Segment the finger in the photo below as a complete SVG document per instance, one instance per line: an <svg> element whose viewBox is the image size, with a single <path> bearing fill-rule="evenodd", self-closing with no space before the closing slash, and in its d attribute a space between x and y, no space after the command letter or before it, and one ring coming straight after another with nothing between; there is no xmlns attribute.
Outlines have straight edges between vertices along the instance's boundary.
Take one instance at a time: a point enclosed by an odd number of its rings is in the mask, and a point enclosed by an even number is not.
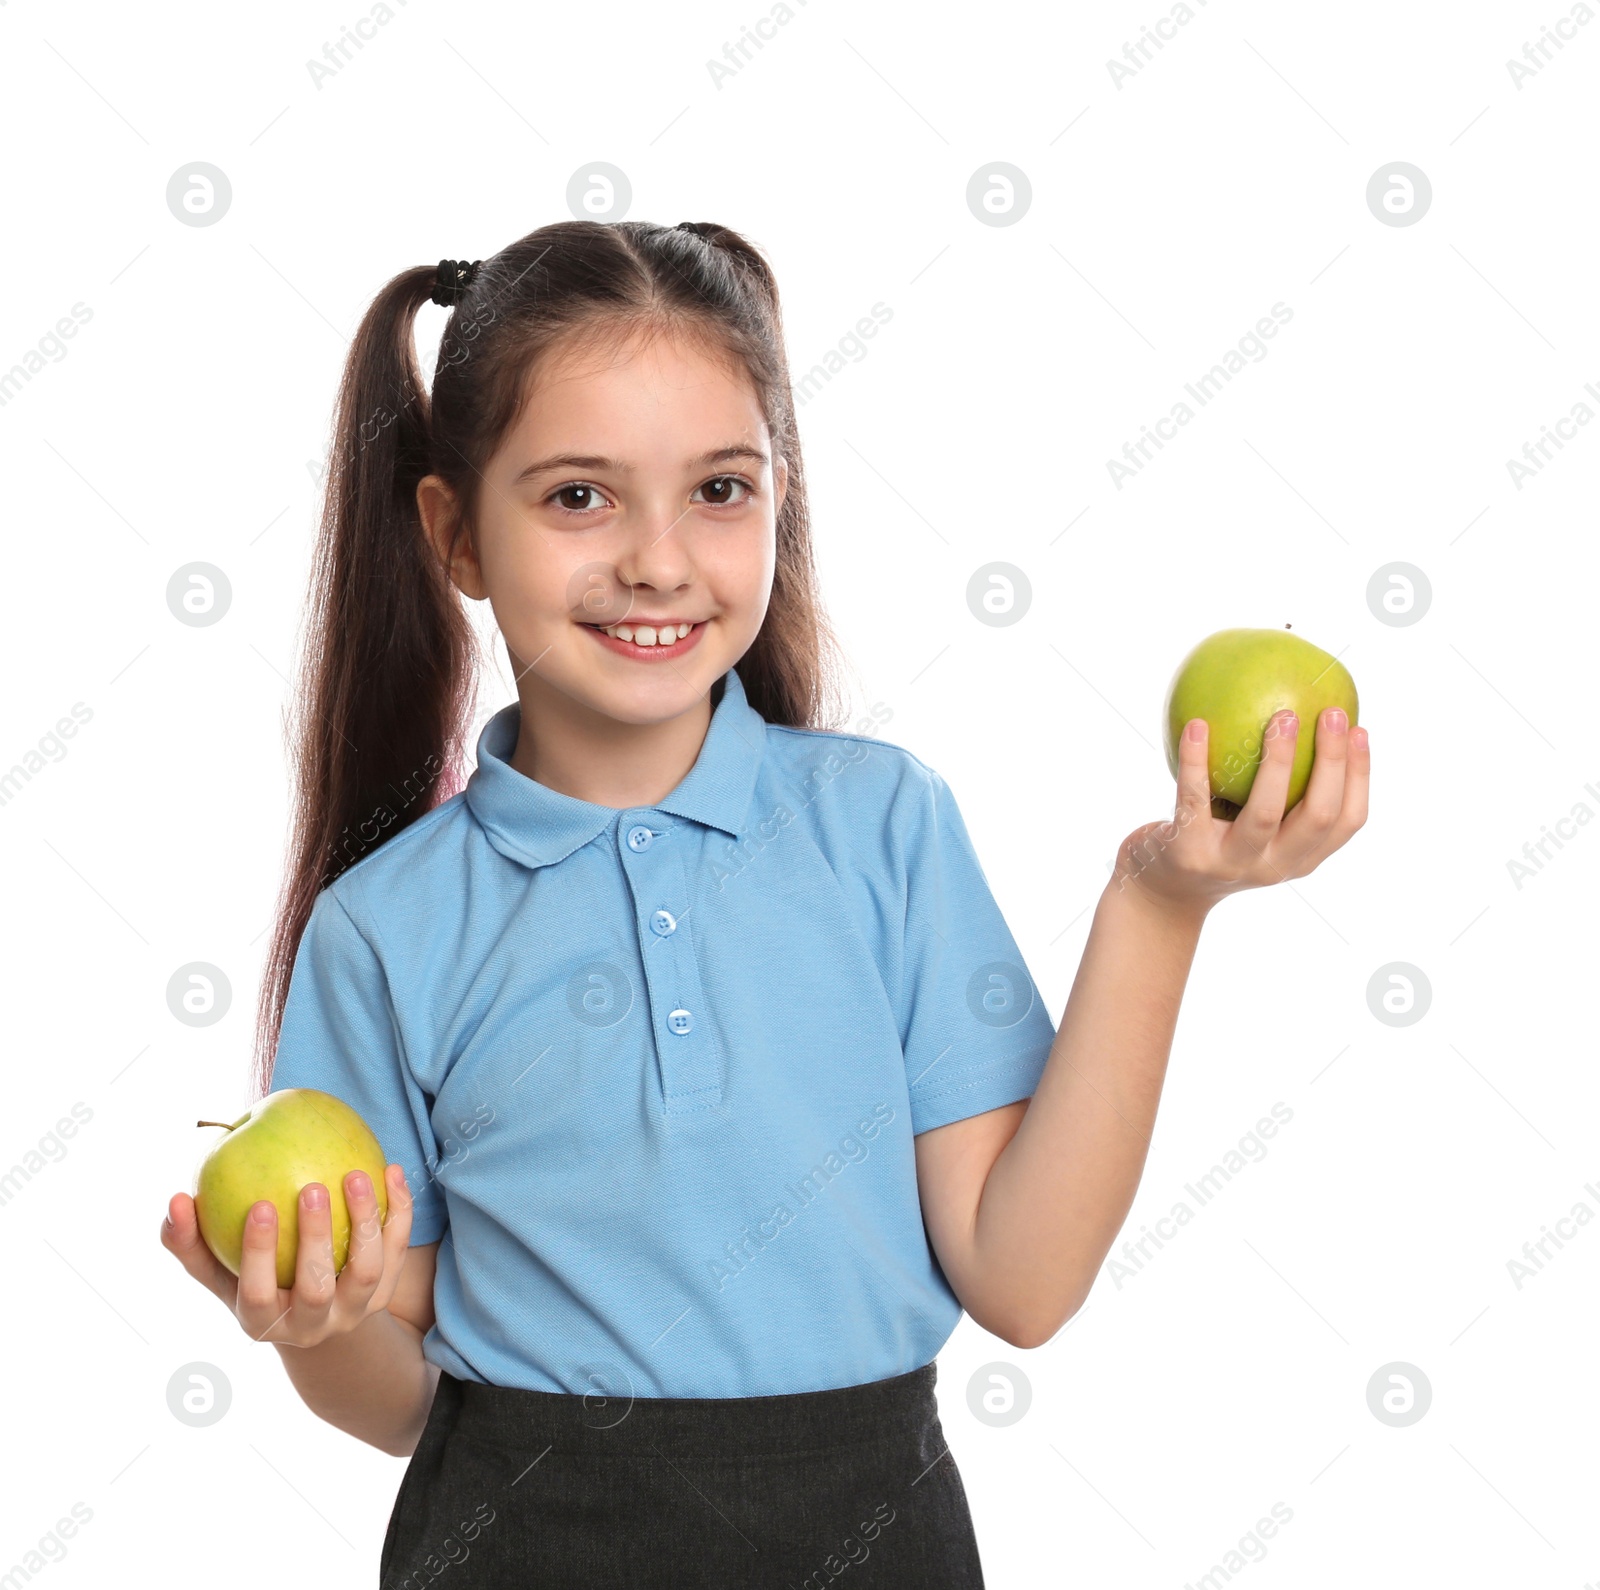
<svg viewBox="0 0 1600 1590"><path fill-rule="evenodd" d="M1205 719L1195 718L1187 722L1178 742L1177 815L1188 814L1184 821L1211 816L1208 753L1208 725Z"/></svg>
<svg viewBox="0 0 1600 1590"><path fill-rule="evenodd" d="M361 1314L383 1275L384 1257L381 1222L376 1195L368 1174L353 1170L344 1179L344 1194L350 1218L350 1240L347 1261L337 1283L339 1306Z"/></svg>
<svg viewBox="0 0 1600 1590"><path fill-rule="evenodd" d="M1368 731L1363 727L1350 729L1348 737L1347 768L1342 807L1333 828L1335 849L1361 828L1367 819L1370 778L1370 752Z"/></svg>
<svg viewBox="0 0 1600 1590"><path fill-rule="evenodd" d="M231 1306L238 1281L209 1248L200 1232L191 1195L179 1192L169 1202L168 1213L162 1224L160 1235L163 1246L173 1253L188 1273Z"/></svg>
<svg viewBox="0 0 1600 1590"><path fill-rule="evenodd" d="M288 1311L290 1298L278 1287L276 1265L278 1225L276 1208L270 1200L259 1200L248 1211L244 1226L236 1309L241 1325L257 1340L270 1339L269 1334Z"/></svg>
<svg viewBox="0 0 1600 1590"><path fill-rule="evenodd" d="M1234 831L1244 835L1258 847L1275 832L1283 816L1297 742L1298 719L1291 709L1283 709L1273 714L1263 733L1262 755L1247 798L1234 823Z"/></svg>
<svg viewBox="0 0 1600 1590"><path fill-rule="evenodd" d="M384 1272L382 1302L386 1306L394 1291L408 1251L410 1234L413 1221L414 1203L403 1168L397 1164L386 1167L386 1179L389 1202L388 1217L382 1229L382 1242L384 1253Z"/></svg>
<svg viewBox="0 0 1600 1590"><path fill-rule="evenodd" d="M321 1325L326 1319L335 1297L336 1276L333 1250L330 1190L319 1181L303 1186L299 1194L297 1246L293 1295L294 1332L298 1336Z"/></svg>
<svg viewBox="0 0 1600 1590"><path fill-rule="evenodd" d="M1317 850L1325 844L1343 807L1349 744L1347 715L1335 706L1320 713L1316 727L1315 751L1310 777L1303 797L1284 821L1282 834L1287 856L1299 856Z"/></svg>
<svg viewBox="0 0 1600 1590"><path fill-rule="evenodd" d="M1350 771L1344 777L1344 809L1340 819L1350 825L1350 832L1354 833L1366 820L1366 795L1373 779L1373 751L1366 729L1350 729Z"/></svg>

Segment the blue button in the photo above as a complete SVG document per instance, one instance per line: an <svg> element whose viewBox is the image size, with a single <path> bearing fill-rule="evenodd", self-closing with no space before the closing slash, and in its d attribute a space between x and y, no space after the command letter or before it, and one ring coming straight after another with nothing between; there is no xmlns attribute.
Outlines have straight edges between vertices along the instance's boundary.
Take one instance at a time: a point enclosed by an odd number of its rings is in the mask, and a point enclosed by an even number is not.
<svg viewBox="0 0 1600 1590"><path fill-rule="evenodd" d="M665 936L673 932L678 924L675 918L669 911L662 909L653 913L650 919L650 926L655 933L661 936Z"/></svg>
<svg viewBox="0 0 1600 1590"><path fill-rule="evenodd" d="M648 848L652 841L653 835L649 827L642 825L636 825L628 830L626 837L626 841L630 849L636 852L640 852Z"/></svg>
<svg viewBox="0 0 1600 1590"><path fill-rule="evenodd" d="M687 1010L680 1008L669 1013L667 1020L669 1028L677 1035L686 1035L690 1030L693 1023L693 1018Z"/></svg>

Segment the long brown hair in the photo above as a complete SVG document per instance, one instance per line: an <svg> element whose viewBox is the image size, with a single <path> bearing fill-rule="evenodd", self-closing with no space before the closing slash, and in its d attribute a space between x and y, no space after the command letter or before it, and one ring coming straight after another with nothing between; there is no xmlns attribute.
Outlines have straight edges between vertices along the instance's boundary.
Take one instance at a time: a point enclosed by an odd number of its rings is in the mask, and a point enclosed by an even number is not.
<svg viewBox="0 0 1600 1590"><path fill-rule="evenodd" d="M423 390L414 345L414 314L434 293L436 266L417 266L394 276L372 302L351 344L336 403L326 491L307 604L303 649L288 734L295 788L290 853L258 1005L252 1078L260 1097L268 1091L295 955L315 900L342 872L460 789L477 682L477 647L463 600L424 534L416 499L417 484L430 473L444 477L461 510L453 535L470 537L484 469L525 403L537 365L557 345L639 329L680 332L718 348L745 368L762 404L774 450L788 461L787 492L776 519L775 572L767 616L737 668L750 703L769 723L830 729L839 719L838 645L817 592L806 488L774 276L760 252L740 234L717 224L568 221L541 227L484 261L452 312L442 337L431 395Z"/></svg>

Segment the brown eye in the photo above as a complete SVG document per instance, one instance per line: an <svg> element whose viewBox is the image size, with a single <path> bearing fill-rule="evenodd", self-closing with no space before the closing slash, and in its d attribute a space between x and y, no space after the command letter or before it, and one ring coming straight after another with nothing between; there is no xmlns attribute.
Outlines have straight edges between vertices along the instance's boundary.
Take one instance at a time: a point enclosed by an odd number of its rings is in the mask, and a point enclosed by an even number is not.
<svg viewBox="0 0 1600 1590"><path fill-rule="evenodd" d="M579 483L574 483L558 488L552 495L551 499L568 512L583 513L591 510L598 505L599 495L595 487ZM579 502L568 500L573 495L587 500Z"/></svg>
<svg viewBox="0 0 1600 1590"><path fill-rule="evenodd" d="M742 477L726 476L714 478L701 487L699 491L715 493L708 499L709 505L718 506L732 505L747 500L748 496L753 493L753 488ZM737 488L742 488L746 494L744 498L728 495Z"/></svg>

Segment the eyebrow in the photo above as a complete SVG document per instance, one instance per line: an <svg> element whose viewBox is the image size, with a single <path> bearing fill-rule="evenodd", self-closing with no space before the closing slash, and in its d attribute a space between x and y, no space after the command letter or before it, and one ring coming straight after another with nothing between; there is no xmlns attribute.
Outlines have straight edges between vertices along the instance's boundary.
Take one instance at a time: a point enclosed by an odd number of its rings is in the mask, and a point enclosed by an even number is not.
<svg viewBox="0 0 1600 1590"><path fill-rule="evenodd" d="M605 471L627 474L634 472L635 465L596 455L560 454L528 464L511 480L513 486L531 478L558 469L574 469L600 472ZM736 444L713 450L686 462L689 468L704 467L741 459L751 460L763 466L768 463L767 453L743 444Z"/></svg>

